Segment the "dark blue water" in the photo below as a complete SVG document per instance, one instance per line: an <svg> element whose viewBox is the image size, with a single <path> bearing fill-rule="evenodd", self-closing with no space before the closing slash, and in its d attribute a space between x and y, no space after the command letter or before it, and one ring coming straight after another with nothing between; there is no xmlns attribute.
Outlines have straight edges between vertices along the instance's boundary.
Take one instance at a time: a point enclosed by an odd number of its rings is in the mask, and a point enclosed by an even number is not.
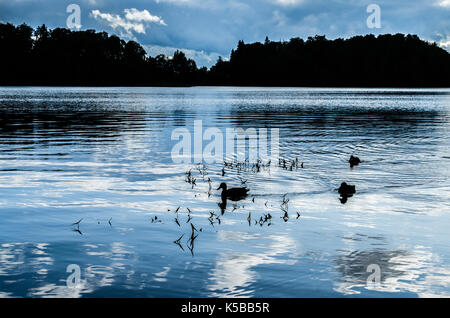
<svg viewBox="0 0 450 318"><path fill-rule="evenodd" d="M339 297L343 296L398 297L450 296L450 179L450 90L223 88L0 88L0 297L204 297L208 296L259 297ZM171 157L173 129L185 127L193 132L194 120L202 120L204 128L280 128L280 155L290 160L298 157L305 168L256 170L227 168L225 176L221 175L222 163L207 165L203 177L193 164L175 164ZM220 192L215 190L222 180L233 186L238 186L245 179L251 196L237 204L229 202L224 214L210 223L210 212L220 215ZM343 205L336 190L343 181L356 185L357 193ZM79 283L75 289L67 286L69 264L78 265L81 271ZM374 263L381 269L379 285L367 284L367 268ZM280 207L284 195L288 200L289 219L285 222ZM199 230L191 253L188 240L192 231L190 222ZM347 161L351 153L364 161L352 170ZM189 168L197 180L195 187L184 181ZM267 212L273 216L271 222L258 223ZM175 222L175 210L179 207L179 227ZM212 182L212 194L208 196L208 177ZM182 236L181 247L172 242ZM192 211L189 224L187 207ZM82 218L80 225L70 225ZM246 222L250 211L251 223Z"/></svg>

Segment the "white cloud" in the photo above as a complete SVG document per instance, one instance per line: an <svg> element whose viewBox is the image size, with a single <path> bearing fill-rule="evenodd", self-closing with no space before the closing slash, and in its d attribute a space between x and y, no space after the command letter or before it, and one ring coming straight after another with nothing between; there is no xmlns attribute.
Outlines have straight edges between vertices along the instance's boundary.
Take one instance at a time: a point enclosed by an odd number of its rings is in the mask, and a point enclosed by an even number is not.
<svg viewBox="0 0 450 318"><path fill-rule="evenodd" d="M439 1L435 4L441 7L443 7L450 8L450 0L443 0Z"/></svg>
<svg viewBox="0 0 450 318"><path fill-rule="evenodd" d="M273 0L275 3L284 6L292 6L297 5L303 2L303 0Z"/></svg>
<svg viewBox="0 0 450 318"><path fill-rule="evenodd" d="M214 11L219 10L230 9L237 10L248 9L249 5L243 1L239 0L153 0L159 4L169 4L173 5L184 6L192 8L198 8L202 10Z"/></svg>
<svg viewBox="0 0 450 318"><path fill-rule="evenodd" d="M450 52L450 36L446 36L448 37L441 39L438 43L439 46L445 49Z"/></svg>
<svg viewBox="0 0 450 318"><path fill-rule="evenodd" d="M167 25L161 17L151 15L149 11L145 10L140 11L135 8L130 8L132 9L126 9L124 10L125 14L125 18L130 21L145 22L150 22L157 23L163 25Z"/></svg>
<svg viewBox="0 0 450 318"><path fill-rule="evenodd" d="M191 0L155 0L156 3L167 3L184 4L192 3L195 1Z"/></svg>
<svg viewBox="0 0 450 318"><path fill-rule="evenodd" d="M172 56L175 51L177 50L181 51L185 53L186 57L195 60L199 67L203 66L210 67L215 64L220 55L225 61L226 59L224 55L214 52L209 53L202 50L200 51L191 49L170 47L169 46L149 45L143 45L148 55L154 57L160 54L163 54L167 56Z"/></svg>
<svg viewBox="0 0 450 318"><path fill-rule="evenodd" d="M279 11L277 10L273 12L273 17L272 19L278 27L280 27L286 25L287 21L287 17L282 13Z"/></svg>
<svg viewBox="0 0 450 318"><path fill-rule="evenodd" d="M125 31L127 36L132 36L132 31L141 34L145 34L146 29L146 25L143 23L155 23L166 26L166 24L161 17L151 15L149 11L145 10L140 11L134 8L124 10L125 16L124 18L119 15L112 14L108 13L103 13L98 10L92 10L91 13L92 17L97 20L103 20L107 22L112 29L120 29Z"/></svg>
<svg viewBox="0 0 450 318"><path fill-rule="evenodd" d="M145 33L145 29L143 24L141 23L133 23L125 21L123 18L118 15L114 15L107 13L102 13L98 10L93 10L91 13L94 18L98 20L103 20L107 21L110 26L115 29L118 28L122 28L126 31L129 32L132 30L138 33Z"/></svg>
<svg viewBox="0 0 450 318"><path fill-rule="evenodd" d="M424 40L431 44L435 43L436 44L443 49L448 51L450 54L450 34L436 33L435 35L430 38Z"/></svg>

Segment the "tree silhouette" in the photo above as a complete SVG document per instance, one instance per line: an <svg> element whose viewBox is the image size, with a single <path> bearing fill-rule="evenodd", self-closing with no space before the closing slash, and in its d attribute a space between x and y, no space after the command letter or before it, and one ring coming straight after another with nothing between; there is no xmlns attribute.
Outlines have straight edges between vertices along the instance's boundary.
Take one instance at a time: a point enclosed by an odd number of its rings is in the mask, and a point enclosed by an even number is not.
<svg viewBox="0 0 450 318"><path fill-rule="evenodd" d="M407 87L450 86L450 54L436 45L420 40L416 35L387 34L376 37L374 35L356 36L346 40L342 39L329 40L324 36L317 35L309 38L305 41L299 38L293 38L287 42L273 42L266 37L264 44L258 43L246 44L240 40L236 50L232 51L229 62L219 61L210 71L211 82L224 85L319 86Z"/></svg>
<svg viewBox="0 0 450 318"><path fill-rule="evenodd" d="M181 86L200 85L312 86L409 87L450 87L450 54L435 44L420 40L416 35L394 34L357 36L347 39L328 40L323 34L306 39L293 38L289 41L275 42L266 37L264 43L246 43L239 41L236 48L231 51L229 60L219 59L209 70L204 67L198 68L194 60L187 58L183 52L177 50L172 57L161 55L154 57L148 56L142 46L134 41L125 41L114 35L92 30L74 31L64 28L48 29L44 24L35 30L24 24L16 26L9 23L0 25L0 85L105 85L144 86L173 85Z"/></svg>

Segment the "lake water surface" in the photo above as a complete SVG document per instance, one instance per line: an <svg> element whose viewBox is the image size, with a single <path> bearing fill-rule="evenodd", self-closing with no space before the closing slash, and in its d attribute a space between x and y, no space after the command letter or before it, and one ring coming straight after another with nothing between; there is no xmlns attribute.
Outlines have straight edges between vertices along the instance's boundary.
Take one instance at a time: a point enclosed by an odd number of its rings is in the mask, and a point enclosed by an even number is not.
<svg viewBox="0 0 450 318"><path fill-rule="evenodd" d="M450 296L450 90L251 88L3 88L0 96L0 297L376 297L409 297ZM226 168L222 177L223 163L207 164L205 177L201 175L194 164L175 164L171 157L173 129L183 127L193 131L194 120L202 120L204 128L280 128L280 156L289 160L299 158L305 168L283 169L272 168L262 170ZM223 180L230 186L240 186L242 178L251 190L248 198L237 203L229 202L223 216L219 208L220 192L215 190ZM336 190L343 181L356 185L357 193L343 205ZM80 267L80 281L76 288L67 287L67 267L72 264ZM380 269L380 284L366 283L374 264ZM283 220L280 206L284 197L288 200L289 219ZM352 170L347 162L352 153L364 161ZM193 223L198 231L192 253L188 242ZM190 168L197 181L195 187L184 181ZM258 222L265 213L273 215L270 222ZM208 196L208 177L212 182L212 193ZM220 215L219 219L208 219L210 212ZM174 222L178 206L179 226ZM184 234L179 245L173 243ZM79 226L71 224L81 219Z"/></svg>

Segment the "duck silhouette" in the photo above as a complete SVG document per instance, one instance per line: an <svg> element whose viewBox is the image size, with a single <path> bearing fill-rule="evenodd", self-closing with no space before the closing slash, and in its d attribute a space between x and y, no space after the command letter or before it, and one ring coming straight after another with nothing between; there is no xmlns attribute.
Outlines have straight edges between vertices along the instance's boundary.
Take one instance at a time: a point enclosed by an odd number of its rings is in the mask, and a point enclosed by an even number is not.
<svg viewBox="0 0 450 318"><path fill-rule="evenodd" d="M232 188L228 189L226 183L221 183L219 187L216 189L218 190L222 189L221 198L222 198L222 202L225 202L228 198L232 201L238 201L245 198L250 190L246 188L242 187L238 188Z"/></svg>
<svg viewBox="0 0 450 318"><path fill-rule="evenodd" d="M349 197L356 193L356 189L355 185L348 185L346 182L342 182L341 185L338 190L339 194L343 197Z"/></svg>
<svg viewBox="0 0 450 318"><path fill-rule="evenodd" d="M360 162L361 164L361 160L358 157L351 155L349 160L350 166L351 167L353 167L359 165Z"/></svg>
<svg viewBox="0 0 450 318"><path fill-rule="evenodd" d="M340 199L339 197L341 203L344 204L347 202L348 198L354 196L352 195L356 193L356 187L353 185L349 185L345 182L342 182L340 187L339 187L338 191L340 195Z"/></svg>

